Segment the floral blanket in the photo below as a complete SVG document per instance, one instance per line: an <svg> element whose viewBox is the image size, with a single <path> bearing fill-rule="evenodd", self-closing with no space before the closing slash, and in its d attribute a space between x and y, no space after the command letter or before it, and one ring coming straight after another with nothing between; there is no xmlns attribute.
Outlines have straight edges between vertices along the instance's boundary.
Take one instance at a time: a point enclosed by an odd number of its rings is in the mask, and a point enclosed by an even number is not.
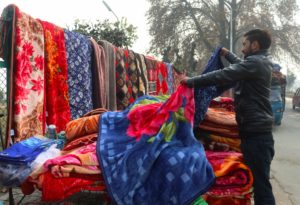
<svg viewBox="0 0 300 205"><path fill-rule="evenodd" d="M213 170L206 157L203 146L195 138L193 132L194 98L193 89L188 88L183 86L179 86L176 92L169 96L143 96L139 98L130 106L126 110L118 112L106 112L100 117L99 124L99 135L96 149L98 158L104 177L108 191L114 202L118 204L149 204L163 205L168 204L189 204L211 187L215 180Z"/></svg>

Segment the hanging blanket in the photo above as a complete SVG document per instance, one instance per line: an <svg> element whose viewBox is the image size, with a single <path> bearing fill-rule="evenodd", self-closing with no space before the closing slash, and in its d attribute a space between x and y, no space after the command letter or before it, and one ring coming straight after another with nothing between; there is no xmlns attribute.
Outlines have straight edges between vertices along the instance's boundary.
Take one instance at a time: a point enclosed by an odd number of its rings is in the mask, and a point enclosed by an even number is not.
<svg viewBox="0 0 300 205"><path fill-rule="evenodd" d="M18 141L29 138L34 135L44 135L44 128L45 116L44 103L44 45L43 28L39 21L26 14L21 12L17 7L15 7L16 19L16 30L14 54L15 64L15 68L13 76L14 97L14 121L16 133L16 140Z"/></svg>
<svg viewBox="0 0 300 205"><path fill-rule="evenodd" d="M99 108L106 108L107 110L107 86L106 81L108 81L109 80L105 78L105 66L106 58L104 50L102 46L98 45L98 43L92 38L89 40L91 41L92 49L92 85L93 91L92 89L93 97L93 107L94 109Z"/></svg>
<svg viewBox="0 0 300 205"><path fill-rule="evenodd" d="M134 102L138 95L138 75L135 62L135 57L133 52L126 49L121 48L117 48L116 51L116 85L117 105L117 109L119 110L123 110L129 106L130 104Z"/></svg>
<svg viewBox="0 0 300 205"><path fill-rule="evenodd" d="M203 87L195 88L195 111L194 122L195 127L203 120L207 111L208 106L213 98L214 98L220 95L224 91L233 86L229 85L225 87L210 86L208 87ZM202 74L204 74L216 70L224 68L224 66L221 60L220 55L221 47L217 47L214 52L210 58Z"/></svg>
<svg viewBox="0 0 300 205"><path fill-rule="evenodd" d="M214 182L214 176L213 171L206 158L202 144L197 141L194 136L192 127L193 123L194 103L194 99L193 90L184 86L180 86L175 93L168 98L164 96L150 97L152 96L143 96L139 98L130 107L123 111L117 112L107 112L102 115L99 121L99 133L97 147L97 154L104 177L106 181L106 186L113 200L118 204L154 204L158 205L173 204L189 204L199 196L207 191Z"/></svg>
<svg viewBox="0 0 300 205"><path fill-rule="evenodd" d="M163 62L159 62L155 65L157 65L157 83L156 81L157 87L157 94L159 95L168 94L172 94L167 91L169 91L168 86L168 69L167 64L166 64Z"/></svg>
<svg viewBox="0 0 300 205"><path fill-rule="evenodd" d="M57 132L64 130L66 125L70 120L70 110L68 92L68 83L67 85L68 74L66 57L66 53L64 33L63 29L56 26L55 25L45 21L40 21L42 24L44 29L45 47L45 52L46 56L45 61L46 68L45 69L46 73L45 77L47 98L46 96L47 114L48 112L47 121L48 125L52 124L56 125Z"/></svg>
<svg viewBox="0 0 300 205"><path fill-rule="evenodd" d="M158 61L157 62L154 58L147 56L144 57L147 71L148 85L148 94L151 95L157 95L157 81L158 81L157 77L158 77L157 73L157 69L156 65Z"/></svg>
<svg viewBox="0 0 300 205"><path fill-rule="evenodd" d="M13 106L14 100L12 96L13 94L13 79L14 67L14 52L15 42L14 37L16 32L15 27L15 6L9 4L3 11L0 18L4 21L0 21L0 56L6 61L7 67L6 77L7 97L7 107L6 128L5 141L2 145L7 148L12 140L12 137L10 131L12 128L12 123L14 116L13 110Z"/></svg>
<svg viewBox="0 0 300 205"><path fill-rule="evenodd" d="M85 36L78 33L69 31L65 29L64 32L67 62L68 66L68 74L69 100L71 115L72 119L76 119L83 116L86 113L93 109L92 94L92 82L91 65L91 61L92 49L90 40Z"/></svg>
<svg viewBox="0 0 300 205"><path fill-rule="evenodd" d="M141 54L135 53L135 56L136 62L139 78L139 96L148 95L148 85L147 68L145 63L145 59L143 55Z"/></svg>
<svg viewBox="0 0 300 205"><path fill-rule="evenodd" d="M174 92L173 85L174 85L174 81L173 76L174 78L173 74L174 76L173 71L174 73L173 69L173 65L170 63L166 63L167 69L167 73L168 73L167 77L168 93L171 94Z"/></svg>
<svg viewBox="0 0 300 205"><path fill-rule="evenodd" d="M99 42L101 46L102 46L104 50L105 60L105 71L104 75L105 75L104 79L106 84L105 85L107 96L107 109L112 110L112 111L117 110L116 91L116 47L110 43L104 40Z"/></svg>

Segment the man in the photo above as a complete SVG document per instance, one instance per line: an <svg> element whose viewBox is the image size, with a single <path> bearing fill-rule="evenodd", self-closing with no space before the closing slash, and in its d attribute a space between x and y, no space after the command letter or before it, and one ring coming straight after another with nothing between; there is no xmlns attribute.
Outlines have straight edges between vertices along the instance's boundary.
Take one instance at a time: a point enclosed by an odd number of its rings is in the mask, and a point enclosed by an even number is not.
<svg viewBox="0 0 300 205"><path fill-rule="evenodd" d="M267 56L267 52L271 44L271 35L265 30L255 29L248 32L244 35L242 51L244 55L244 60L239 59L237 56L230 52L225 48L221 49L220 55L225 57L232 65L223 69L191 78L186 77L181 80L181 84L185 84L190 87L200 87L216 85L221 86L236 82L234 98L236 113L236 118L241 138L241 148L245 162L250 168L254 177L254 195L255 205L275 205L275 201L272 190L271 184L269 180L270 176L270 167L274 154L274 142L272 134L272 111L269 99L271 79L272 63Z"/></svg>

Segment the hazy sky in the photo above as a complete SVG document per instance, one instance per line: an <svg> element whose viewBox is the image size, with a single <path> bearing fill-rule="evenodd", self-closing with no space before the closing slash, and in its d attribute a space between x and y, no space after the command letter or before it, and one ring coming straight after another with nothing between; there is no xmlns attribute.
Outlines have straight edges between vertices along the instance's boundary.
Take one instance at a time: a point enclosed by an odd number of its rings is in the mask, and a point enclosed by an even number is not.
<svg viewBox="0 0 300 205"><path fill-rule="evenodd" d="M14 4L19 7L20 10L30 15L34 18L38 18L55 24L62 27L73 25L75 19L92 20L92 21L97 19L101 20L108 19L112 21L117 21L117 19L105 6L101 0L0 0L0 13L8 4ZM147 29L145 14L150 4L145 0L104 0L111 8L119 19L126 16L128 23L137 27L137 32L138 38L132 48L136 52L145 54L149 47L149 42L148 27Z"/></svg>

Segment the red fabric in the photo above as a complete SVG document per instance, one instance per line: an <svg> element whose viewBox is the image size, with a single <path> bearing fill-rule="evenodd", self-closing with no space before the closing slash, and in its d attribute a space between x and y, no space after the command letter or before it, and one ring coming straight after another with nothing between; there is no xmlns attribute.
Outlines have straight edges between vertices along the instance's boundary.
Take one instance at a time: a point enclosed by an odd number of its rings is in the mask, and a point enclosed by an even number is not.
<svg viewBox="0 0 300 205"><path fill-rule="evenodd" d="M232 98L226 97L219 97L217 98L212 100L209 106L209 107L214 108L221 108L228 111L235 112L234 102Z"/></svg>
<svg viewBox="0 0 300 205"><path fill-rule="evenodd" d="M207 204L212 205L251 205L251 201L250 198L245 198L227 197L219 197L215 196L203 195L203 199L205 200Z"/></svg>
<svg viewBox="0 0 300 205"><path fill-rule="evenodd" d="M250 169L244 164L242 154L235 152L216 152L206 151L206 155L208 160L211 164L214 170L214 172L217 178L215 183L212 187L207 193L207 194L215 196L243 196L250 193L253 182L253 177Z"/></svg>
<svg viewBox="0 0 300 205"><path fill-rule="evenodd" d="M34 135L44 135L45 119L45 110L43 109L44 99L44 48L43 29L41 24L30 16L20 11L15 5L16 22L15 41L14 54L14 60L13 83L14 93L13 98L14 108L13 112L14 112L15 140L18 141L26 139Z"/></svg>
<svg viewBox="0 0 300 205"><path fill-rule="evenodd" d="M193 122L194 108L194 94L193 89L184 86L180 86L177 90L168 100L162 108L161 105L162 103L149 104L145 106L139 106L138 109L134 109L129 112L128 117L130 124L126 133L130 136L136 137L138 141L143 133L150 136L156 133L160 128L163 123L168 119L169 115L169 111L177 111L181 106L183 102L183 97L186 97L185 102L191 104L190 106L186 105L185 113L184 114L185 118L189 121Z"/></svg>
<svg viewBox="0 0 300 205"><path fill-rule="evenodd" d="M65 129L66 125L70 120L70 112L68 92L68 85L67 81L68 77L65 44L64 33L63 29L58 27L53 24L43 21L41 21L44 29L45 43L45 53L46 87L46 104L48 116L47 117L47 125L52 124L56 125L57 133Z"/></svg>
<svg viewBox="0 0 300 205"><path fill-rule="evenodd" d="M156 84L157 88L157 93L158 95L169 94L168 91L168 86L167 82L168 74L167 65L165 63L161 62L157 62L156 64L157 76Z"/></svg>
<svg viewBox="0 0 300 205"><path fill-rule="evenodd" d="M98 191L106 191L105 185L103 179L101 175L92 176L86 175L74 174L70 177L64 178L55 178L49 171L41 175L40 179L42 183L42 188L41 186L42 194L42 201L56 201L63 200L83 190Z"/></svg>
<svg viewBox="0 0 300 205"><path fill-rule="evenodd" d="M90 134L85 136L80 137L69 142L64 146L63 151L67 151L72 150L76 148L83 147L81 146L86 146L93 143L97 140L98 134L96 133L92 133L94 134Z"/></svg>

